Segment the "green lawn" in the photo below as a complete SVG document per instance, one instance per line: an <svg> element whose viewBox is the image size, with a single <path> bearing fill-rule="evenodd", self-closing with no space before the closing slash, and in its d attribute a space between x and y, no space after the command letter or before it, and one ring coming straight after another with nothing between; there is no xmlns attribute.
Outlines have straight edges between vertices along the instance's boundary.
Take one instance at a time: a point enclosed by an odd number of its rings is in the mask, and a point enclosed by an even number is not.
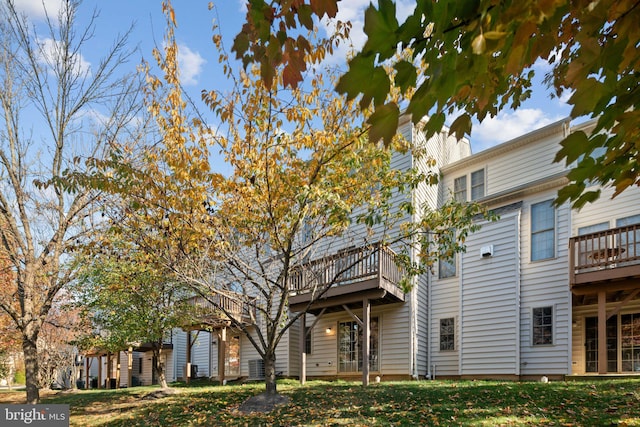
<svg viewBox="0 0 640 427"><path fill-rule="evenodd" d="M474 426L535 426L544 425L567 426L640 426L640 378L583 382L532 382L462 381L385 382L364 388L356 382L334 382L312 381L303 386L292 380L279 381L279 392L289 397L290 403L267 414L242 414L236 409L247 398L264 390L263 384L236 385L221 387L208 384L199 384L188 387L177 385L178 394L149 400L150 393L158 390L154 387L141 387L117 390L94 390L60 393L46 397L42 403L65 403L71 406L71 426L214 426L218 425L261 426L386 426L390 425L413 426L459 425ZM8 395L2 392L0 402Z"/></svg>

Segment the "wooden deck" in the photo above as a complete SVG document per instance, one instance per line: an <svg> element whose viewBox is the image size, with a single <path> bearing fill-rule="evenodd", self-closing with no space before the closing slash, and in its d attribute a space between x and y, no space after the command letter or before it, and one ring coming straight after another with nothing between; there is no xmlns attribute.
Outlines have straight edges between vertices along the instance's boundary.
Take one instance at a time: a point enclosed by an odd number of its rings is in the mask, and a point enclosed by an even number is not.
<svg viewBox="0 0 640 427"><path fill-rule="evenodd" d="M571 289L574 294L592 293L601 290L613 291L637 288L640 277L640 224L630 225L570 238L569 244L570 268L569 280Z"/></svg>
<svg viewBox="0 0 640 427"><path fill-rule="evenodd" d="M309 312L313 313L323 309L333 310L333 308L342 310L344 305L359 304L366 298L373 304L391 303L404 301L404 293L398 285L405 274L395 261L395 253L386 247L379 244L369 246L346 249L330 256L325 257L294 267L289 280L289 302L291 311L300 311L305 309L311 304Z"/></svg>
<svg viewBox="0 0 640 427"><path fill-rule="evenodd" d="M187 303L192 306L190 317L182 327L185 330L211 329L229 326L231 326L233 319L240 323L247 324L252 324L255 317L255 305L244 296L239 294L226 295L220 294L213 294L206 299L202 296L195 296L189 299Z"/></svg>

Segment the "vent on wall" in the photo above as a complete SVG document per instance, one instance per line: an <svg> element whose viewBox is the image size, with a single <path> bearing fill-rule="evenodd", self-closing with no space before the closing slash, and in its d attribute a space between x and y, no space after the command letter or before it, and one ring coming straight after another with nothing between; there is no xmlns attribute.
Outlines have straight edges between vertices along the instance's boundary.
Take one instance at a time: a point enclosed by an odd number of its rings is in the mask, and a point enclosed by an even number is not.
<svg viewBox="0 0 640 427"><path fill-rule="evenodd" d="M489 245L487 246L483 246L480 251L480 254L481 258L485 258L492 257L493 255L493 245Z"/></svg>
<svg viewBox="0 0 640 427"><path fill-rule="evenodd" d="M249 378L247 379L254 380L263 380L265 377L264 367L264 363L262 359L257 359L248 361L249 367Z"/></svg>

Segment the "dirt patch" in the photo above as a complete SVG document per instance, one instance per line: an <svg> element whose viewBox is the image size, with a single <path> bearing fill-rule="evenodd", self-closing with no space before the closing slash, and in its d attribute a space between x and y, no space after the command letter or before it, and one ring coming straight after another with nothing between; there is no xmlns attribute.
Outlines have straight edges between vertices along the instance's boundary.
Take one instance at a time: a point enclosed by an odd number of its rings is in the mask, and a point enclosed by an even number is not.
<svg viewBox="0 0 640 427"><path fill-rule="evenodd" d="M238 410L243 413L259 412L264 413L270 412L278 406L287 404L289 401L289 397L278 394L270 394L263 393L251 397L244 402L239 406Z"/></svg>
<svg viewBox="0 0 640 427"><path fill-rule="evenodd" d="M168 388L166 389L160 389L149 393L145 395L140 399L144 400L154 400L174 395L180 393L179 390L172 388Z"/></svg>

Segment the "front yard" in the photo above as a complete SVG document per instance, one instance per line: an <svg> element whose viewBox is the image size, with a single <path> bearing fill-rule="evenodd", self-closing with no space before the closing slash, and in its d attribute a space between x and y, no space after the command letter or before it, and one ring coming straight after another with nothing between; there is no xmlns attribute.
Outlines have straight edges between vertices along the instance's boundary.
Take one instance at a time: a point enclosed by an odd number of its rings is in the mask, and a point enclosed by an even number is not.
<svg viewBox="0 0 640 427"><path fill-rule="evenodd" d="M538 426L543 425L566 426L640 426L640 379L608 380L539 383L535 382L457 381L384 382L364 388L359 383L339 381L334 382L312 381L303 386L291 379L278 382L279 392L289 397L289 403L269 413L242 414L237 408L245 399L264 390L263 384L228 385L223 387L203 382L188 386L177 384L175 394L159 394L157 386L115 390L87 390L47 394L41 403L70 404L72 426L237 426L394 426L449 426L453 425L476 426ZM0 392L0 403L23 398L24 393Z"/></svg>

